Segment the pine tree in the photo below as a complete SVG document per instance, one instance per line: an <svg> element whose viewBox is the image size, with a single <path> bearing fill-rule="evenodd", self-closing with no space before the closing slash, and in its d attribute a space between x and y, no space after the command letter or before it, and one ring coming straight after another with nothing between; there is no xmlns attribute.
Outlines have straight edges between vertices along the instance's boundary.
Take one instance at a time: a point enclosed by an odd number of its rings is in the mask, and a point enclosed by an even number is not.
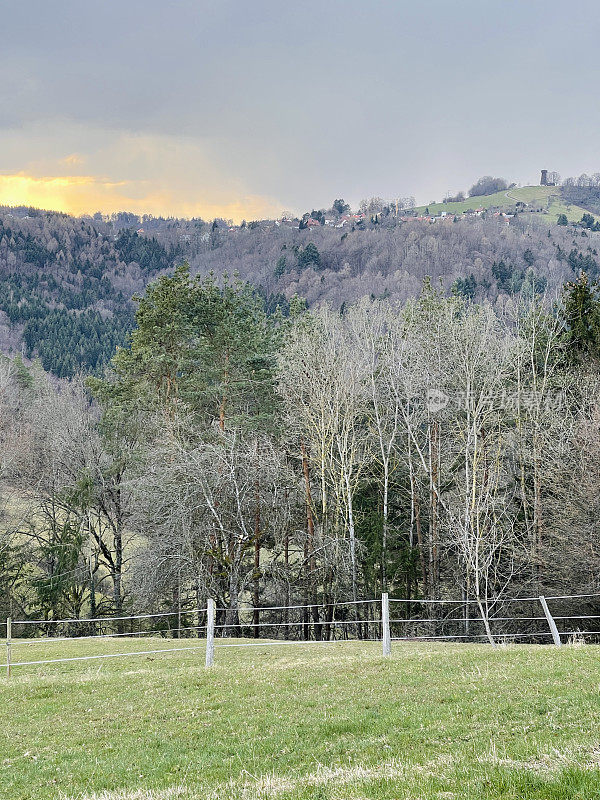
<svg viewBox="0 0 600 800"><path fill-rule="evenodd" d="M190 277L188 264L183 264L170 276L164 276L148 287L144 296L137 299L136 327L131 336L130 346L120 349L113 360L114 380L90 382L94 390L103 399L149 409L160 408L167 418L173 419L180 410L191 414L208 427L216 420L223 431L229 422L235 426L259 426L268 418L275 396L273 384L277 330L265 312L263 300L248 283L226 280L220 287L212 275L204 279Z"/></svg>
<svg viewBox="0 0 600 800"><path fill-rule="evenodd" d="M581 272L578 280L565 284L565 295L562 313L566 330L566 344L572 358L576 360L592 360L596 363L600 358L600 300L597 283L590 283L586 272Z"/></svg>

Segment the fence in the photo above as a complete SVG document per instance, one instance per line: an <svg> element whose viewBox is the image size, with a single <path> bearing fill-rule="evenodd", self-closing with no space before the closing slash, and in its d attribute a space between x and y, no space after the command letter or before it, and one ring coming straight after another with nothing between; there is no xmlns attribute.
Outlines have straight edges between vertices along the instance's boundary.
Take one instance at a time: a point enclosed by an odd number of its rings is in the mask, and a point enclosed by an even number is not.
<svg viewBox="0 0 600 800"><path fill-rule="evenodd" d="M4 623L6 632L6 674L16 667L200 650L206 650L206 666L212 666L218 649L293 644L327 644L339 642L380 641L383 655L390 655L393 641L423 641L490 642L476 600L422 600L391 598L384 594L377 599L314 604L240 608L232 616L231 609L219 608L210 598L206 608L179 609L175 611L90 619L8 620ZM552 643L558 647L573 637L589 643L600 641L600 613L559 613L579 611L591 612L600 610L600 593L593 594L526 597L503 599L488 604L486 614L491 632L491 644L506 642ZM66 656L59 651L61 643L79 641L118 643L121 638L143 640L143 649ZM57 657L27 657L27 649L33 645L57 645ZM148 638L164 641L166 646L149 649ZM251 637L254 641L231 641ZM24 655L14 660L15 651Z"/></svg>

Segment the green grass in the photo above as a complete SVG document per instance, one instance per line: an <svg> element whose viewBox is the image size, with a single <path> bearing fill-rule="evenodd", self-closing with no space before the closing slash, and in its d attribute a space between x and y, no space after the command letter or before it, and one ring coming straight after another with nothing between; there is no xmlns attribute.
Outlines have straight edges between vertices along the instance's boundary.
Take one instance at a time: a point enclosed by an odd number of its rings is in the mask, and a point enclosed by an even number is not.
<svg viewBox="0 0 600 800"><path fill-rule="evenodd" d="M442 212L459 215L470 209L474 210L478 208L490 209L491 208L511 212L515 210L517 200L527 203L531 210L543 209L540 218L552 224L556 224L559 214L564 213L570 222L579 222L586 210L578 206L565 204L560 195L559 187L537 186L526 186L479 197L468 198L464 201L455 203L434 203L417 208L417 212L424 213L427 208L431 215L438 215Z"/></svg>
<svg viewBox="0 0 600 800"><path fill-rule="evenodd" d="M499 208L503 210L515 209L515 201L506 196L506 191L501 191L490 195L468 198L464 201L451 203L433 203L419 208L416 210L422 213L428 208L431 215L437 215L444 211L450 214L461 214L465 211L480 208ZM518 192L524 192L523 188L516 190L509 190L509 195ZM521 198L519 194L513 194L528 203L529 201ZM538 187L542 189L547 189L550 187ZM528 189L537 187L525 187Z"/></svg>
<svg viewBox="0 0 600 800"><path fill-rule="evenodd" d="M600 796L600 647L511 646L495 650L482 646L395 643L392 659L382 658L379 643L342 643L219 649L214 668L205 671L203 651L31 667L15 666L10 681L1 677L0 797L12 800L54 798L245 800L429 800L433 798L582 799ZM14 647L14 660L151 648L157 641L102 641ZM178 644L162 641L164 648Z"/></svg>

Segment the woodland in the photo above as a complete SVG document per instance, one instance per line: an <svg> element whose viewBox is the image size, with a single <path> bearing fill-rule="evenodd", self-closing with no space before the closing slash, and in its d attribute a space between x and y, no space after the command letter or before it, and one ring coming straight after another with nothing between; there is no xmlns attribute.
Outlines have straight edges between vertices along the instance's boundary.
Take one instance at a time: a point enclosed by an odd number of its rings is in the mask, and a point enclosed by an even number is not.
<svg viewBox="0 0 600 800"><path fill-rule="evenodd" d="M222 623L237 630L242 608L254 608L254 624L264 608L305 604L304 637L329 638L333 603L380 595L414 600L407 613L436 614L423 600L448 598L475 603L483 621L505 596L588 592L599 588L598 479L600 468L600 414L597 365L600 354L600 301L596 287L583 271L553 302L525 289L502 304L442 291L428 278L414 299L364 298L341 309L325 303L313 309L293 295L285 311L265 312L264 298L247 281L194 276L186 264L150 283L136 302L135 325L127 345L119 349L103 375L58 379L18 357L3 360L0 367L2 515L0 534L0 615L51 620L201 606L215 597Z"/></svg>

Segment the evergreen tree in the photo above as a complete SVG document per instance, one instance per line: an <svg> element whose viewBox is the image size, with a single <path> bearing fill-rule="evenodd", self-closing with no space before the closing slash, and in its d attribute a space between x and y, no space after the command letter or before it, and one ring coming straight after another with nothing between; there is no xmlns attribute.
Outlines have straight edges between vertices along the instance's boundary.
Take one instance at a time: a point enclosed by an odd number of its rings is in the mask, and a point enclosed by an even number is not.
<svg viewBox="0 0 600 800"><path fill-rule="evenodd" d="M147 408L159 408L172 420L179 410L191 413L208 425L216 420L223 431L228 425L259 426L271 412L274 400L273 379L277 334L276 326L265 313L263 300L248 283L225 280L223 286L219 286L212 275L204 279L190 277L188 264L183 264L170 276L164 276L148 287L145 296L137 298L136 327L132 334L130 346L120 349L113 360L114 380L93 382L94 391L115 401Z"/></svg>
<svg viewBox="0 0 600 800"><path fill-rule="evenodd" d="M304 249L298 253L298 267L301 269L312 267L313 269L318 270L322 268L322 264L320 254L316 246L313 242L309 242Z"/></svg>
<svg viewBox="0 0 600 800"><path fill-rule="evenodd" d="M333 203L332 208L336 213L340 215L347 214L350 212L350 208L349 204L342 199L336 199Z"/></svg>
<svg viewBox="0 0 600 800"><path fill-rule="evenodd" d="M278 260L276 266L274 270L274 274L276 278L280 278L285 273L287 265L286 257L282 255Z"/></svg>
<svg viewBox="0 0 600 800"><path fill-rule="evenodd" d="M597 283L590 283L586 273L582 272L577 280L566 284L564 302L562 313L566 331L566 342L568 350L574 360L591 360L597 363L600 358L600 300Z"/></svg>

